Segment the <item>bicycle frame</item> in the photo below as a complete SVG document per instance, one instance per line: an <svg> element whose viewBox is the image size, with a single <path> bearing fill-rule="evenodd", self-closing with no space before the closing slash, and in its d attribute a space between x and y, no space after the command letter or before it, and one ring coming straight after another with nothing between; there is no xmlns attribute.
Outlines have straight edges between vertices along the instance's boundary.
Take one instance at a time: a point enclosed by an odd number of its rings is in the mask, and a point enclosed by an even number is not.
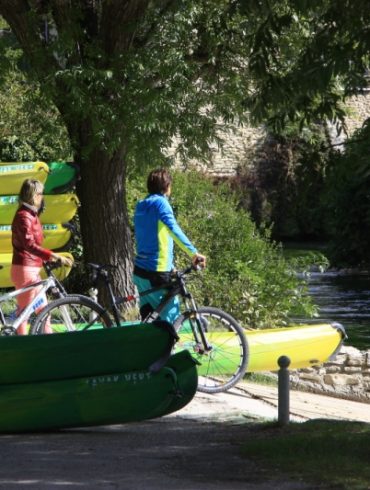
<svg viewBox="0 0 370 490"><path fill-rule="evenodd" d="M191 293L187 289L183 277L188 269L181 275L176 275L177 282L169 283L154 287L139 293L139 297L143 297L154 292L164 289L168 289L168 291L163 298L157 307L142 320L145 322L150 323L158 319L161 313L173 298L178 295L183 299L185 306L185 310L184 315L188 314L190 324L196 343L203 346L206 351L210 351L212 348L209 343L202 327L200 317L196 303ZM198 328L195 328L193 323L191 320L194 318L197 324Z"/></svg>
<svg viewBox="0 0 370 490"><path fill-rule="evenodd" d="M103 266L99 266L95 264L88 264L93 268L94 272L95 280L99 278L103 280L104 284L107 289L110 300L112 313L117 326L120 326L121 317L118 305L134 300L160 290L168 290L157 307L145 317L141 320L146 323L151 323L158 319L161 313L173 298L178 295L183 299L185 306L185 310L184 315L188 316L195 341L199 346L203 346L205 353L213 349L207 340L202 324L198 309L193 297L186 287L184 276L194 269L193 265L181 272L176 272L174 281L150 288L136 295L130 295L126 297L116 297L113 292L110 282L108 271ZM193 319L195 319L197 325L194 327ZM108 268L113 266L104 266Z"/></svg>
<svg viewBox="0 0 370 490"><path fill-rule="evenodd" d="M44 301L42 296L51 288L57 286L53 277L48 277L47 279L37 282L25 287L0 296L0 304L10 299L12 299L25 292L29 291L33 289L41 286L39 291L27 307L23 309L23 310L13 323L12 326L15 330L25 321L29 318L31 314L41 307ZM4 327L6 325L5 318L2 310L0 305L0 320Z"/></svg>

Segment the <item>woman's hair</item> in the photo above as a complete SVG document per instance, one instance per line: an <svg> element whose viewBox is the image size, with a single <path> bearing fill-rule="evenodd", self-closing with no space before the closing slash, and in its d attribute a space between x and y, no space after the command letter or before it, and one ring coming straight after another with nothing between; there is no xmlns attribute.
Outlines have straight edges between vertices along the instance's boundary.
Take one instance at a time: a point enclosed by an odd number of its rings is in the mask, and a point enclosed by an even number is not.
<svg viewBox="0 0 370 490"><path fill-rule="evenodd" d="M19 204L26 203L30 205L34 205L34 198L36 194L43 193L44 188L43 184L39 180L31 179L26 179L23 183L19 195Z"/></svg>
<svg viewBox="0 0 370 490"><path fill-rule="evenodd" d="M172 182L172 178L167 169L163 168L159 168L152 171L149 175L147 181L147 188L149 193L152 194L160 193L163 194L167 192L168 188Z"/></svg>

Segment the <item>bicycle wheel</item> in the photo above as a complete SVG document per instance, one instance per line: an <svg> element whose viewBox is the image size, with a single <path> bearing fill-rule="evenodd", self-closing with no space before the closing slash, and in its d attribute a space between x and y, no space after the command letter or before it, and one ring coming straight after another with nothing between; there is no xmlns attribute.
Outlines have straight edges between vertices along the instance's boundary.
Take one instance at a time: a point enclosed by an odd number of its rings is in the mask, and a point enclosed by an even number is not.
<svg viewBox="0 0 370 490"><path fill-rule="evenodd" d="M200 362L198 369L198 390L207 393L215 393L227 391L241 379L245 373L248 361L248 347L246 338L242 328L233 317L219 309L210 307L203 307L198 309L201 327L212 350L205 351L203 345L195 340L192 327L199 330L198 323L191 313L180 316L175 323L175 328L180 338L177 345L177 349L188 349L196 360Z"/></svg>
<svg viewBox="0 0 370 490"><path fill-rule="evenodd" d="M69 295L49 303L36 317L30 329L30 334L36 335L47 333L59 333L86 330L95 328L112 327L112 322L105 310L98 304L89 298L81 295Z"/></svg>

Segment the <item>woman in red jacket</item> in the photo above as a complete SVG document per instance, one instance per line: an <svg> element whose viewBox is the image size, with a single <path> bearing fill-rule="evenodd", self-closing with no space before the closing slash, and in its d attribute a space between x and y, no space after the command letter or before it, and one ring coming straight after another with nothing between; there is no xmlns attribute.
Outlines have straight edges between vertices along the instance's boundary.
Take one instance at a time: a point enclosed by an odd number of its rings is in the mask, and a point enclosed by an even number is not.
<svg viewBox="0 0 370 490"><path fill-rule="evenodd" d="M38 281L41 280L40 273L44 261L59 261L64 265L70 266L72 264L70 259L46 249L41 246L43 239L42 228L39 217L39 211L41 207L43 198L43 185L40 181L31 179L26 179L22 185L19 196L19 207L12 222L12 239L13 253L11 273L11 278L16 290ZM18 311L20 311L30 303L39 290L35 288L22 294L17 296ZM23 322L19 327L17 331L17 335L22 335L27 334L27 322ZM47 300L45 295L43 305L40 309L47 304Z"/></svg>

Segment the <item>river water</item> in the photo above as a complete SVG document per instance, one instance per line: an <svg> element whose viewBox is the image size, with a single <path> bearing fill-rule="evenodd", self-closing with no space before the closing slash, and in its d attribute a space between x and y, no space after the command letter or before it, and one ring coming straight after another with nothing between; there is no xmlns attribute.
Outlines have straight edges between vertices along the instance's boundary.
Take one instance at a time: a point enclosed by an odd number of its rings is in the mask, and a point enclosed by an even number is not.
<svg viewBox="0 0 370 490"><path fill-rule="evenodd" d="M319 273L310 273L306 280L308 285L309 293L312 298L314 303L319 306L319 319L326 322L336 321L340 323L345 327L348 337L346 344L362 349L370 349L370 273L364 273L352 274L341 272L328 272Z"/></svg>

